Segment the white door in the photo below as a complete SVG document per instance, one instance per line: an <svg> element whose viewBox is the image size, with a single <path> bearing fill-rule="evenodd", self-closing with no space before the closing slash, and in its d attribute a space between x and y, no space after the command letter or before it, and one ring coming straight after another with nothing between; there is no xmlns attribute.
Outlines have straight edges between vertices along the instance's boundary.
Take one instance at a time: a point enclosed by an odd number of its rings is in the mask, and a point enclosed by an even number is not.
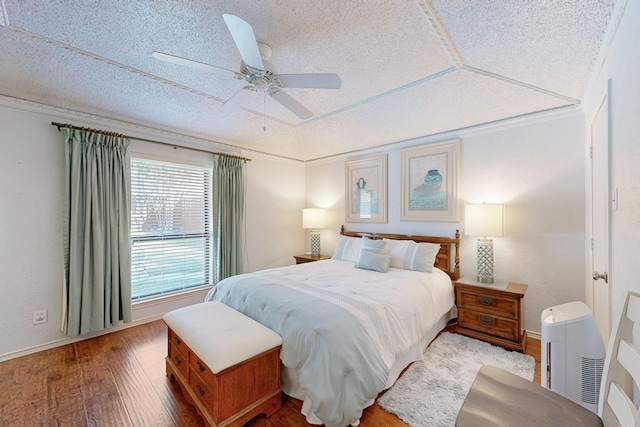
<svg viewBox="0 0 640 427"><path fill-rule="evenodd" d="M605 346L608 342L610 329L610 287L611 283L610 270L610 213L611 205L609 152L610 118L609 108L610 100L610 81L608 87L596 112L591 121L591 236L591 282L592 310Z"/></svg>

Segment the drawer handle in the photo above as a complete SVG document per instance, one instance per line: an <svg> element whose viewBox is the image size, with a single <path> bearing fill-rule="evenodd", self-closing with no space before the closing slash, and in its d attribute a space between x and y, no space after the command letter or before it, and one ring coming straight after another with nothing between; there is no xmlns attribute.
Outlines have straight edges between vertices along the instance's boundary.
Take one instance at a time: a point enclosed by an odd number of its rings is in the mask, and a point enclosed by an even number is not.
<svg viewBox="0 0 640 427"><path fill-rule="evenodd" d="M200 383L197 383L197 392L199 396L203 396L205 393L205 392Z"/></svg>
<svg viewBox="0 0 640 427"><path fill-rule="evenodd" d="M494 318L490 316L480 315L480 322L486 325L492 325L494 322Z"/></svg>
<svg viewBox="0 0 640 427"><path fill-rule="evenodd" d="M175 354L174 359L176 365L180 365L181 363L182 362L180 357L178 356L180 355L176 355Z"/></svg>
<svg viewBox="0 0 640 427"><path fill-rule="evenodd" d="M487 306L492 304L493 302L493 298L485 296L479 296L479 302L484 305Z"/></svg>
<svg viewBox="0 0 640 427"><path fill-rule="evenodd" d="M176 345L178 345L182 344L182 341L176 336L175 338L174 336L174 341Z"/></svg>
<svg viewBox="0 0 640 427"><path fill-rule="evenodd" d="M205 371L205 367L202 365L200 361L197 361L197 368L198 372L203 372Z"/></svg>

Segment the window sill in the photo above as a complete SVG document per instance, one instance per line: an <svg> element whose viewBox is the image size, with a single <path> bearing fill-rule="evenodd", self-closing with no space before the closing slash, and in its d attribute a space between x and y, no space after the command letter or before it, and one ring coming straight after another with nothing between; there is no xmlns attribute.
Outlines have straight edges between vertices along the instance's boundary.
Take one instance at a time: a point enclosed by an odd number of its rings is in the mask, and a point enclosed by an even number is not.
<svg viewBox="0 0 640 427"><path fill-rule="evenodd" d="M206 294L214 285L208 285L196 288L180 291L165 295L161 295L154 297L150 297L132 302L132 309L141 309L147 307L163 304L174 301L178 301L182 299L191 298L195 296L202 295L203 299Z"/></svg>

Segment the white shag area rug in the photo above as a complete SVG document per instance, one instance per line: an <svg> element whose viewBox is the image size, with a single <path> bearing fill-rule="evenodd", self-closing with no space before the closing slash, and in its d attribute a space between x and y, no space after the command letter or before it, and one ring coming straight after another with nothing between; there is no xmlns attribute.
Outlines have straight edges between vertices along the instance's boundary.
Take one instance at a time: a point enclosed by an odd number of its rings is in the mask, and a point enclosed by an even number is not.
<svg viewBox="0 0 640 427"><path fill-rule="evenodd" d="M499 347L461 335L444 332L425 350L422 361L417 361L399 378L397 382L378 399L378 404L387 411L396 415L412 427L451 427L455 425L455 418L481 366L487 364L502 368L531 381L534 377L535 361L533 357Z"/></svg>

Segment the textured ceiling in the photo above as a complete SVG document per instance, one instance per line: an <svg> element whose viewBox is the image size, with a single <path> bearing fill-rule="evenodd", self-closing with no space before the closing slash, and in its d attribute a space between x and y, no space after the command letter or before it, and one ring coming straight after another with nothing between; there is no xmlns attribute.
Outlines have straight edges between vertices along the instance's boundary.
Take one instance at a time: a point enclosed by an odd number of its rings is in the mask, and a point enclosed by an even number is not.
<svg viewBox="0 0 640 427"><path fill-rule="evenodd" d="M0 95L188 135L256 151L303 160L309 160L564 107L580 104L614 8L615 0L372 0L368 1L318 0L196 0L136 1L0 0ZM285 89L315 115L304 121L267 96L257 93L238 109L222 109L222 104L244 85L242 81L156 60L150 52L161 51L237 71L242 60L221 15L233 13L251 24L257 39L273 48L272 62L280 73L337 73L343 82L339 90Z"/></svg>

